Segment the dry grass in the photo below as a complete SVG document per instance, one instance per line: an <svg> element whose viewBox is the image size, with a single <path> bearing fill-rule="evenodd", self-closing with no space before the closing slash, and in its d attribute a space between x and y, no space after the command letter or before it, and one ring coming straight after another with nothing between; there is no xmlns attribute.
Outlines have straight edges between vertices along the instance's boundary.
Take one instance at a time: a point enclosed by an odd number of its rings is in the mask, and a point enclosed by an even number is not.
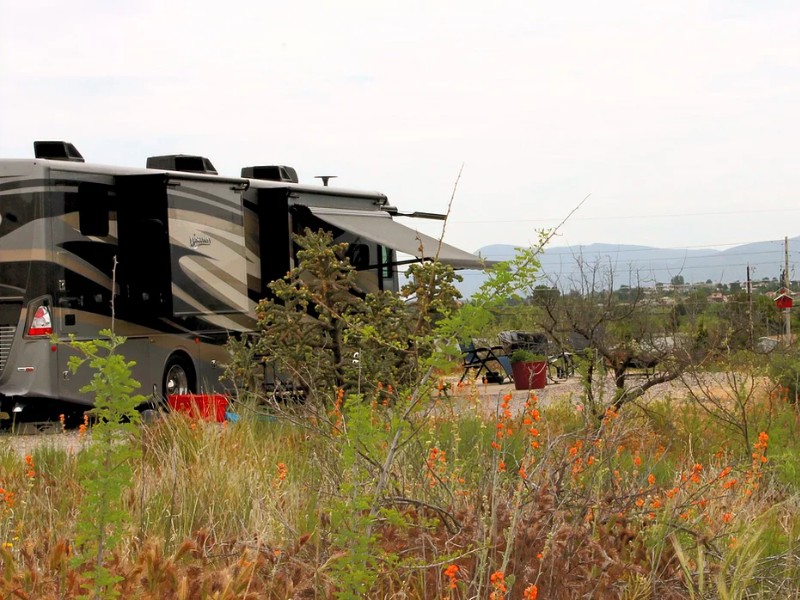
<svg viewBox="0 0 800 600"><path fill-rule="evenodd" d="M588 422L572 398L526 403L515 395L493 399L454 400L442 391L431 400L436 409L415 416L416 429L390 466L391 485L381 499L371 497L395 414L393 406L373 401L365 414L376 433L374 439L360 440L347 428L357 426L346 407L328 423L299 409L270 421L221 425L192 422L176 414L144 430L144 455L125 500L134 524L107 567L124 578L117 588L124 598L327 598L344 593L354 572L342 568L363 541L369 549L369 586L363 598L519 598L535 584L540 598L679 598L716 593L722 588L770 597L798 594L800 575L798 560L800 463L795 457L798 422L793 406L761 394L751 405L752 428L767 433L747 454L739 453L709 414L683 402L654 401L610 416L599 429ZM49 443L33 449L27 463L8 440L0 456L1 595L22 598L76 598L86 574L72 567L75 508L83 492L75 472L82 455ZM360 504L381 506L374 518Z"/></svg>

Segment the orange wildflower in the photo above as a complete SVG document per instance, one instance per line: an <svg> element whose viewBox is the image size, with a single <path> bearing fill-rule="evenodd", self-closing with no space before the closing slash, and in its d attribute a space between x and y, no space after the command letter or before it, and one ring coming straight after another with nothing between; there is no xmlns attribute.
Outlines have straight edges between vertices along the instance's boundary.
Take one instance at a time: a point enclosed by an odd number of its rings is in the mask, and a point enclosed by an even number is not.
<svg viewBox="0 0 800 600"><path fill-rule="evenodd" d="M494 588L489 597L490 600L498 600L502 599L507 591L507 588L505 584L504 573L501 571L496 571L490 575L490 583Z"/></svg>
<svg viewBox="0 0 800 600"><path fill-rule="evenodd" d="M523 592L523 600L536 600L538 596L538 587L534 584L530 584Z"/></svg>
<svg viewBox="0 0 800 600"><path fill-rule="evenodd" d="M285 479L288 474L288 468L286 464L282 462L277 463L278 477L281 481L285 480Z"/></svg>
<svg viewBox="0 0 800 600"><path fill-rule="evenodd" d="M35 466L34 461L32 455L29 454L25 456L25 461L28 467L27 473L27 477L33 479L36 475Z"/></svg>
<svg viewBox="0 0 800 600"><path fill-rule="evenodd" d="M449 583L448 587L452 590L456 589L457 585L457 576L459 569L458 565L453 564L448 566L444 571L444 575L449 578Z"/></svg>
<svg viewBox="0 0 800 600"><path fill-rule="evenodd" d="M0 495L2 500L5 504L7 508L12 508L14 504L14 493L3 488L0 488Z"/></svg>

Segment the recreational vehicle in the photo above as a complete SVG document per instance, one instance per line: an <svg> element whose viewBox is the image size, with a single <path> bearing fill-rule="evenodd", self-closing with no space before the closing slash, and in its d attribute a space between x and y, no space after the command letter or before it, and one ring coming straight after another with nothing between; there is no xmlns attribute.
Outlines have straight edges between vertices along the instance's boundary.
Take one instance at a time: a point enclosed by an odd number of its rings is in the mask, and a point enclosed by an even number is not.
<svg viewBox="0 0 800 600"><path fill-rule="evenodd" d="M333 233L335 241L349 243L349 255L358 272L358 285L366 291L398 289L398 253L413 261L437 258L458 268L482 268L480 258L420 233L393 220L398 213L383 194L300 184L294 169L282 166L243 167L241 177L219 176L208 159L199 156L177 155L149 157L145 168L124 168L86 163L74 147L66 142L35 142L35 158L0 160L0 401L4 411L20 404L59 400L90 406L92 398L80 391L89 376L70 373L68 359L75 351L63 340L96 338L101 330L110 328L127 338L123 354L136 362L132 375L142 384L141 393L155 396L217 390L228 337L253 330L255 304L267 294L267 284L285 275L294 263L293 232L323 228Z"/></svg>

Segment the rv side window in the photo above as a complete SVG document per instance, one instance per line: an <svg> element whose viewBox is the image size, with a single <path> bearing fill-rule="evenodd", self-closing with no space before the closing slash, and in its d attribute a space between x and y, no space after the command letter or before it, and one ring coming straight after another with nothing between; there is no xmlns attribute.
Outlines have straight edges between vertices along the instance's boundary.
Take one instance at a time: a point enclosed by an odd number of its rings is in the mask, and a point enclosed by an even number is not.
<svg viewBox="0 0 800 600"><path fill-rule="evenodd" d="M381 259L382 271L382 279L388 279L392 278L393 274L393 268L394 258L392 250L384 246L380 246Z"/></svg>
<svg viewBox="0 0 800 600"><path fill-rule="evenodd" d="M349 259L352 266L357 270L364 270L370 267L369 245L354 243L349 245L346 254Z"/></svg>
<svg viewBox="0 0 800 600"><path fill-rule="evenodd" d="M109 217L108 194L101 186L90 184L81 184L79 191L79 200L78 204L79 218L79 225L81 234L85 236L90 236L105 237L109 235Z"/></svg>

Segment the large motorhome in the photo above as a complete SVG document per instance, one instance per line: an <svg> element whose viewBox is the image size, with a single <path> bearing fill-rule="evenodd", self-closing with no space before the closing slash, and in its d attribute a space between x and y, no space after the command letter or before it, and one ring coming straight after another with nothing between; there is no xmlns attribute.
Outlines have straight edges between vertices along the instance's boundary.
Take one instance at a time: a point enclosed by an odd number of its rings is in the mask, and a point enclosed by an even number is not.
<svg viewBox="0 0 800 600"><path fill-rule="evenodd" d="M89 375L71 375L67 362L75 350L57 340L96 338L101 330L110 328L128 338L122 353L136 364L133 375L142 385L141 392L159 399L174 393L211 392L218 389L227 338L253 330L255 304L267 294L267 284L285 275L295 262L291 235L307 228L331 230L337 242L349 242L349 255L358 272L358 285L364 290L398 289L398 252L413 261L437 258L458 268L482 268L480 258L420 233L393 220L399 214L383 194L300 184L293 168L279 166L245 167L241 177L220 177L206 157L178 155L149 157L145 168L123 168L85 163L73 145L63 142L35 142L35 159L0 160L0 402L4 411L27 399L48 399L90 405L93 399L80 391Z"/></svg>

